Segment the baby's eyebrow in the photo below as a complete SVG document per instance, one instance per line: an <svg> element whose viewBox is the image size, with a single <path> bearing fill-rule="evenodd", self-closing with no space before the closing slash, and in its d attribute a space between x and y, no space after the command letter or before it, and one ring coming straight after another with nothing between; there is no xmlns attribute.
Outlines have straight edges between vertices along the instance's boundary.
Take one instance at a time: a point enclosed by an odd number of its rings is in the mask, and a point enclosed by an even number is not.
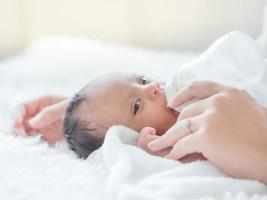
<svg viewBox="0 0 267 200"><path fill-rule="evenodd" d="M138 81L138 80L141 76L141 75L136 73L132 73L130 77L130 81Z"/></svg>
<svg viewBox="0 0 267 200"><path fill-rule="evenodd" d="M133 79L137 80L143 78L141 77L145 77L150 78L146 75L144 74L140 74L134 73L132 75Z"/></svg>
<svg viewBox="0 0 267 200"><path fill-rule="evenodd" d="M131 78L136 79L137 79L140 75L136 73L132 73L132 74Z"/></svg>

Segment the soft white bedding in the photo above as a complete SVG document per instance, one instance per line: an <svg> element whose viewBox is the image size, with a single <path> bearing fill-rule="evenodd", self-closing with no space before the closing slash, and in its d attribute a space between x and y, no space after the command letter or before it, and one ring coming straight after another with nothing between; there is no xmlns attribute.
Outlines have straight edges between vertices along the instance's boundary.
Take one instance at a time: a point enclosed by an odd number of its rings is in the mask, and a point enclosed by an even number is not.
<svg viewBox="0 0 267 200"><path fill-rule="evenodd" d="M232 195L237 195L241 191L246 191L247 195L258 194L266 194L267 190L266 186L256 182L234 179L228 177L207 162L195 162L190 164L184 165L177 161L172 161L149 155L133 146L126 145L129 144L135 145L138 133L122 127L114 127L108 132L103 145L94 156L89 157L89 160L101 160L108 176L102 179L107 180L106 189L111 198L118 199L186 199L197 198L203 196L212 196L218 199L225 195L225 191ZM234 32L224 36L214 44L204 53L193 61L184 65L180 68L171 82L176 82L172 85L174 89L173 95L188 83L195 80L212 80L244 89L251 93L261 103L267 106L266 93L267 84L266 73L266 64L255 42L249 37L244 34L238 32Z"/></svg>
<svg viewBox="0 0 267 200"><path fill-rule="evenodd" d="M22 55L0 62L0 89L1 93L0 106L0 199L113 199L257 199L267 199L267 191L266 186L255 181L236 180L225 176L222 172L205 162L199 162L183 165L178 162L163 159L151 156L133 146L126 144L132 142L136 136L132 131L119 127L115 127L109 131L108 137L103 148L93 154L86 160L80 160L62 143L53 148L48 147L46 143L40 141L39 137L29 138L15 137L10 135L9 125L12 109L18 103L42 94L55 93L70 95L95 76L110 70L139 71L157 78L168 80L181 64L193 58L196 55L190 53L156 52L140 49L104 44L97 42L80 39L60 38L48 38L35 43ZM126 133L132 140L125 141Z"/></svg>
<svg viewBox="0 0 267 200"><path fill-rule="evenodd" d="M105 180L105 193L112 199L128 200L143 199L159 200L166 199L198 199L210 197L210 199L236 199L234 198L246 199L255 194L260 195L267 194L266 186L255 181L241 180L229 178L220 171L205 161L199 161L188 164L183 164L177 161L173 161L150 155L139 149L134 146L137 139L137 133L127 128L119 126L110 128L102 148L95 152L86 160L91 163L101 163L102 171L106 174L100 179Z"/></svg>

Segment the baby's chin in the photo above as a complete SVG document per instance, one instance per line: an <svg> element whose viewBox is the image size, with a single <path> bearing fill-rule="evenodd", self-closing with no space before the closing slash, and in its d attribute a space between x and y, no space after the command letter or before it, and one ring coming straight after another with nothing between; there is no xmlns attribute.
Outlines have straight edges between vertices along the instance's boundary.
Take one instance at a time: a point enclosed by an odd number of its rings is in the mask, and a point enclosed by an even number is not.
<svg viewBox="0 0 267 200"><path fill-rule="evenodd" d="M179 112L178 112L175 110L171 108L167 107L167 102L165 92L164 93L165 98L164 105L165 109L166 107L167 112L174 116L174 117L177 121L178 115L179 117Z"/></svg>

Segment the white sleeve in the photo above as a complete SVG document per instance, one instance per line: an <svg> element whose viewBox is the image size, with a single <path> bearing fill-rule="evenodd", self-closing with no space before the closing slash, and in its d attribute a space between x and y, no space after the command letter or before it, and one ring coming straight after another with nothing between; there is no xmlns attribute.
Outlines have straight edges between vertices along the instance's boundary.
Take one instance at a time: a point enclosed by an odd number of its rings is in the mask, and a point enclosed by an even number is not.
<svg viewBox="0 0 267 200"><path fill-rule="evenodd" d="M166 96L173 96L175 92L186 86L189 83L196 80L207 80L212 81L246 90L252 94L257 99L262 102L266 100L266 106L267 104L267 76L266 72L267 66L262 54L258 46L254 40L245 34L238 32L232 32L219 39L209 48L197 58L181 67L171 82L172 87L171 94Z"/></svg>

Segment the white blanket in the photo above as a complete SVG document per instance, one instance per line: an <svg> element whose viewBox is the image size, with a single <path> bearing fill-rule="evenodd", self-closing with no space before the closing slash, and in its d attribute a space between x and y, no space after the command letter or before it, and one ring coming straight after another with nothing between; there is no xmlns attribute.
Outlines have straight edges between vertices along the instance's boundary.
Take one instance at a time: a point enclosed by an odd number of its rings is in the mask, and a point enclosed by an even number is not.
<svg viewBox="0 0 267 200"><path fill-rule="evenodd" d="M148 199L154 200L171 199L196 199L200 197L212 197L216 199L233 198L238 197L243 199L254 194L266 194L267 191L266 186L255 181L233 179L228 177L211 165L206 161L198 161L188 164L183 164L178 161L174 161L150 155L135 146L138 134L134 131L122 126L114 126L109 130L102 147L91 155L87 160L89 163L101 163L101 167L103 175L100 180L105 180L105 192L111 199L132 200L139 199L137 200Z"/></svg>
<svg viewBox="0 0 267 200"><path fill-rule="evenodd" d="M1 93L0 106L0 199L42 199L72 200L78 199L175 199L267 199L267 193L266 186L256 181L231 179L206 162L196 162L184 165L178 162L152 156L129 144L134 144L136 139L136 133L126 128L120 127L114 127L109 130L103 147L96 151L86 160L80 160L67 148L64 142L53 147L49 147L37 137L24 138L11 136L9 126L12 110L17 104L30 98L49 93L59 93L68 95L73 93L95 76L110 70L139 71L165 80L169 79L181 64L193 58L194 54L169 52L154 52L146 50L113 45L79 39L59 38L51 38L34 43L28 50L19 56L0 62L0 89Z"/></svg>
<svg viewBox="0 0 267 200"><path fill-rule="evenodd" d="M199 80L206 80L213 81L230 86L246 90L248 92L261 104L267 107L267 64L258 46L252 38L243 33L235 31L227 34L219 39L197 58L192 61L181 66L171 81L167 84L166 91L168 101L181 89L191 82Z"/></svg>

